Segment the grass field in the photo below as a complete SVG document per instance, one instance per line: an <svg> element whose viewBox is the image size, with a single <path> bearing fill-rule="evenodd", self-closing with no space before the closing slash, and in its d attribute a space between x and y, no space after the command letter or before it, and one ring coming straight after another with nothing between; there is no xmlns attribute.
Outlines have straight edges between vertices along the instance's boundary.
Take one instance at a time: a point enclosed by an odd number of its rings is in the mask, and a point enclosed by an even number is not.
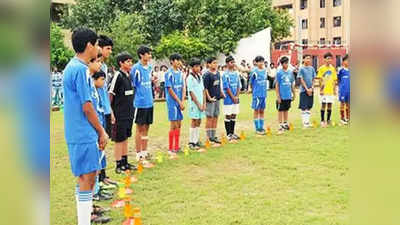
<svg viewBox="0 0 400 225"><path fill-rule="evenodd" d="M134 204L142 209L143 225L317 225L340 225L349 224L349 196L350 192L349 175L349 131L347 127L340 126L305 130L301 129L300 112L298 108L298 98L293 104L288 118L294 125L294 130L281 135L276 135L277 125L277 113L274 106L275 96L274 92L269 92L267 100L266 124L272 126L273 136L257 137L253 133L252 111L250 107L251 99L250 95L241 95L241 105L237 133L244 129L247 139L237 144L229 144L223 147L212 149L205 154L194 153L187 157L182 156L176 161L165 161L154 168L146 170L139 176L139 181L133 185L134 192L133 196ZM76 220L76 207L74 193L75 180L70 170L68 155L63 130L63 114L59 112L52 112L51 120L51 225L74 225ZM167 151L169 124L167 120L165 103L155 103L154 125L150 128L150 151ZM112 151L112 143L107 147L108 163L108 175L117 180L123 178L113 173L114 165ZM123 209L117 209L108 214L114 219L110 224L123 224ZM187 143L189 126L189 121L187 116L183 122L182 143ZM313 111L312 120L319 121L319 104L317 100ZM338 122L338 105L336 104L333 111L333 120ZM222 116L219 118L218 135L224 131ZM129 143L130 162L133 160L133 139ZM99 203L109 207L112 201Z"/></svg>

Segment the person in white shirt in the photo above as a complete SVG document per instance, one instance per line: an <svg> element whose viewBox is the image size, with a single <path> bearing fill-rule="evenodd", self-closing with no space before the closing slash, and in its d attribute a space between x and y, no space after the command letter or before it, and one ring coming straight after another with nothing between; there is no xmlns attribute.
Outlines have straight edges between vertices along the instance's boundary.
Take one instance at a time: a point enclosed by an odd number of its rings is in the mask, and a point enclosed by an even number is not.
<svg viewBox="0 0 400 225"><path fill-rule="evenodd" d="M268 70L268 75L269 85L270 87L268 88L273 89L275 86L275 84L274 84L277 71L276 67L275 69L275 65L274 63L270 63L270 66L268 68L269 72Z"/></svg>
<svg viewBox="0 0 400 225"><path fill-rule="evenodd" d="M168 69L168 67L164 65L163 64L160 68L160 70L157 75L158 75L158 79L160 86L159 98L165 98L165 77L164 75Z"/></svg>

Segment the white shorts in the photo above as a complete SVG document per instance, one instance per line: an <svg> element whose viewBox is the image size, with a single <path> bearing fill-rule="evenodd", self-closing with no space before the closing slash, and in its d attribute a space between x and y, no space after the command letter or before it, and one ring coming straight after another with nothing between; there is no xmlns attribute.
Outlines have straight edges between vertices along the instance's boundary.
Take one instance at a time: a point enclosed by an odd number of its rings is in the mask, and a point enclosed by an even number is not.
<svg viewBox="0 0 400 225"><path fill-rule="evenodd" d="M320 96L320 99L321 103L334 103L335 99L335 96L333 95L324 95Z"/></svg>
<svg viewBox="0 0 400 225"><path fill-rule="evenodd" d="M239 104L233 104L231 105L223 105L223 111L224 115L231 115L233 114L238 115L239 113Z"/></svg>

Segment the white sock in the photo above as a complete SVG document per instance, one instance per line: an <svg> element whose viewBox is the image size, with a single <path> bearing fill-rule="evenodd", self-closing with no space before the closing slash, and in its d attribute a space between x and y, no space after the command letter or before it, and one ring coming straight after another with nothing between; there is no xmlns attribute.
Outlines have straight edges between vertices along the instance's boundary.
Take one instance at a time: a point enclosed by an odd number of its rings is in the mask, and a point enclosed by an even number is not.
<svg viewBox="0 0 400 225"><path fill-rule="evenodd" d="M306 123L308 123L309 125L310 121L311 113L310 111L306 111Z"/></svg>
<svg viewBox="0 0 400 225"><path fill-rule="evenodd" d="M142 150L144 151L140 151L142 152L142 156L145 157L149 154L147 150Z"/></svg>
<svg viewBox="0 0 400 225"><path fill-rule="evenodd" d="M307 122L307 112L305 111L301 111L302 122L304 126Z"/></svg>
<svg viewBox="0 0 400 225"><path fill-rule="evenodd" d="M192 143L197 143L195 142L196 134L195 135L196 128L194 128L190 127L189 132L189 142Z"/></svg>
<svg viewBox="0 0 400 225"><path fill-rule="evenodd" d="M200 127L196 127L195 130L195 138L194 139L195 143L198 143L199 142L200 134Z"/></svg>
<svg viewBox="0 0 400 225"><path fill-rule="evenodd" d="M89 225L91 224L91 220L92 204L93 204L92 197L92 191L79 191L78 198L77 212L78 220L78 225Z"/></svg>

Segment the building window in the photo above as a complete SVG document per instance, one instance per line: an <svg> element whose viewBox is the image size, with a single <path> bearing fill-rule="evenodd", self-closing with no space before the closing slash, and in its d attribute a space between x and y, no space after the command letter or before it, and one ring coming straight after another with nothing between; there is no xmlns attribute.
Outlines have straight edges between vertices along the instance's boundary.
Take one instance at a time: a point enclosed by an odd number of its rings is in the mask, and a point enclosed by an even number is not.
<svg viewBox="0 0 400 225"><path fill-rule="evenodd" d="M321 18L320 19L320 28L325 28L325 21L326 21L324 17L323 17Z"/></svg>
<svg viewBox="0 0 400 225"><path fill-rule="evenodd" d="M300 0L300 9L302 9L302 10L307 8L307 0Z"/></svg>
<svg viewBox="0 0 400 225"><path fill-rule="evenodd" d="M325 0L320 0L320 8L325 8Z"/></svg>
<svg viewBox="0 0 400 225"><path fill-rule="evenodd" d="M302 29L308 29L308 19L302 19Z"/></svg>
<svg viewBox="0 0 400 225"><path fill-rule="evenodd" d="M341 45L341 37L334 37L333 40L333 44L337 45Z"/></svg>
<svg viewBox="0 0 400 225"><path fill-rule="evenodd" d="M340 27L341 25L341 17L339 16L337 16L333 18L333 26L336 27Z"/></svg>
<svg viewBox="0 0 400 225"><path fill-rule="evenodd" d="M308 47L308 39L302 39L302 44L304 45L303 48L303 49L307 49Z"/></svg>
<svg viewBox="0 0 400 225"><path fill-rule="evenodd" d="M326 42L325 38L320 38L319 44L324 45L326 44Z"/></svg>
<svg viewBox="0 0 400 225"><path fill-rule="evenodd" d="M333 0L333 7L336 7L341 5L342 1L340 0Z"/></svg>

